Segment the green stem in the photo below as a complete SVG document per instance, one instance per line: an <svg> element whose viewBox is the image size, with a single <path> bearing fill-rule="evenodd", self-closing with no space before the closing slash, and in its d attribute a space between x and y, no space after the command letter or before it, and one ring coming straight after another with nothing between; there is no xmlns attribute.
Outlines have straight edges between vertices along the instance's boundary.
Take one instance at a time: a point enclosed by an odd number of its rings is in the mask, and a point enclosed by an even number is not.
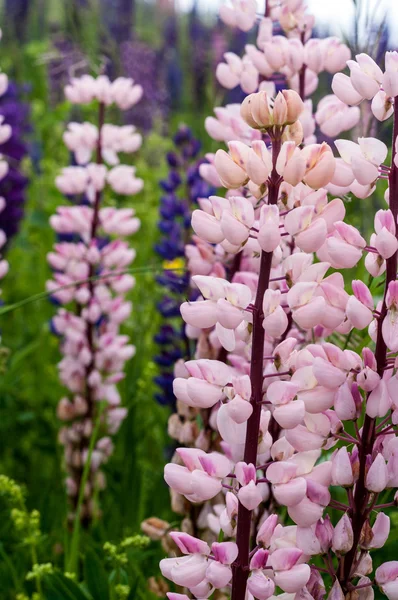
<svg viewBox="0 0 398 600"><path fill-rule="evenodd" d="M8 568L10 573L16 590L19 591L22 589L21 585L18 578L17 572L14 566L12 561L5 550L2 543L0 543L0 554L2 557Z"/></svg>
<svg viewBox="0 0 398 600"><path fill-rule="evenodd" d="M106 404L105 402L100 403L93 431L90 440L87 459L86 460L79 489L78 502L75 514L74 521L68 566L68 572L73 573L77 573L77 565L81 523L80 520L80 516L84 500L84 494L91 467L91 459L97 439L102 417Z"/></svg>
<svg viewBox="0 0 398 600"><path fill-rule="evenodd" d="M39 563L38 562L38 558L35 544L36 543L32 542L31 550L32 566ZM37 591L39 595L39 598L41 599L43 598L42 594L42 590L41 583L40 575L38 574L36 578L36 583Z"/></svg>

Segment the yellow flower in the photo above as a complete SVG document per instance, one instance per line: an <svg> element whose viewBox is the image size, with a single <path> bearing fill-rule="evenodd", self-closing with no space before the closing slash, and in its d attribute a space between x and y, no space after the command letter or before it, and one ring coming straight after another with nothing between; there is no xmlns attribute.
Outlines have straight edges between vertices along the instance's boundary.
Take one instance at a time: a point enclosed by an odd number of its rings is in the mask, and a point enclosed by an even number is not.
<svg viewBox="0 0 398 600"><path fill-rule="evenodd" d="M172 261L165 261L163 262L163 266L165 270L172 270L177 274L183 274L186 268L185 262L184 258L180 257L181 258L177 258Z"/></svg>

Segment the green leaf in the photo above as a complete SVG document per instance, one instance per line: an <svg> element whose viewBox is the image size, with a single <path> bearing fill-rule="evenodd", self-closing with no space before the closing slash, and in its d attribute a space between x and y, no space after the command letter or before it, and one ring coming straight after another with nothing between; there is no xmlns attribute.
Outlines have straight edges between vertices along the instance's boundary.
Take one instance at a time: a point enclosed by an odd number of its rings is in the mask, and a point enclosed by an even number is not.
<svg viewBox="0 0 398 600"><path fill-rule="evenodd" d="M56 583L52 575L47 575L41 580L42 586L42 595L45 600L66 600L67 596L65 596L64 592L58 588Z"/></svg>
<svg viewBox="0 0 398 600"><path fill-rule="evenodd" d="M60 573L54 573L43 578L43 589L46 600L92 600L90 596L86 595L79 586L79 585L69 578Z"/></svg>
<svg viewBox="0 0 398 600"><path fill-rule="evenodd" d="M109 600L109 587L107 574L103 565L96 553L92 550L88 550L86 556L84 570L85 581L89 591L95 600Z"/></svg>
<svg viewBox="0 0 398 600"><path fill-rule="evenodd" d="M128 585L129 584L129 580L127 572L122 568L120 568L119 571L120 583L124 585Z"/></svg>

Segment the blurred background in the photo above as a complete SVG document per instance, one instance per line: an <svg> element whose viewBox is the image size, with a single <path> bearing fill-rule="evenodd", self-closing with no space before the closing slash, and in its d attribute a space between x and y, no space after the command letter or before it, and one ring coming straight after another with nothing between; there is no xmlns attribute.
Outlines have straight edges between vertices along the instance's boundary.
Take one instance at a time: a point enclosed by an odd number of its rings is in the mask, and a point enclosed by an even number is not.
<svg viewBox="0 0 398 600"><path fill-rule="evenodd" d="M105 70L111 76L122 75L133 77L144 87L145 99L134 115L144 129L169 125L178 110L179 118L189 117L194 110L195 121L200 123L200 114L208 114L214 104L214 69L227 49L239 54L245 44L253 41L248 34L240 31L230 32L216 17L222 0L67 0L1 0L0 10L3 33L2 54L3 67L19 84L28 84L35 99L51 100L53 106L62 99L62 88L69 77L89 71ZM363 49L370 51L376 43L380 56L387 47L395 47L398 41L398 3L394 0L336 0L332 2L321 0L308 0L309 9L317 18L316 36L338 35L350 43L356 51ZM263 9L264 0L259 0L259 12Z"/></svg>

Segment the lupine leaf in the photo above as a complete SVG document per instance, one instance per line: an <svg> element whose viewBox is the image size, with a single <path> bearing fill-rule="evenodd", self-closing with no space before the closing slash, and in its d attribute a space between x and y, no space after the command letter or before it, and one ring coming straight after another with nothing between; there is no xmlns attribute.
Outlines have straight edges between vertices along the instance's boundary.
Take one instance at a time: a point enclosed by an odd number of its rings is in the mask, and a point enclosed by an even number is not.
<svg viewBox="0 0 398 600"><path fill-rule="evenodd" d="M85 581L89 590L89 591L95 600L109 600L109 592L108 577L103 565L97 555L93 550L88 550L86 554L84 570Z"/></svg>

